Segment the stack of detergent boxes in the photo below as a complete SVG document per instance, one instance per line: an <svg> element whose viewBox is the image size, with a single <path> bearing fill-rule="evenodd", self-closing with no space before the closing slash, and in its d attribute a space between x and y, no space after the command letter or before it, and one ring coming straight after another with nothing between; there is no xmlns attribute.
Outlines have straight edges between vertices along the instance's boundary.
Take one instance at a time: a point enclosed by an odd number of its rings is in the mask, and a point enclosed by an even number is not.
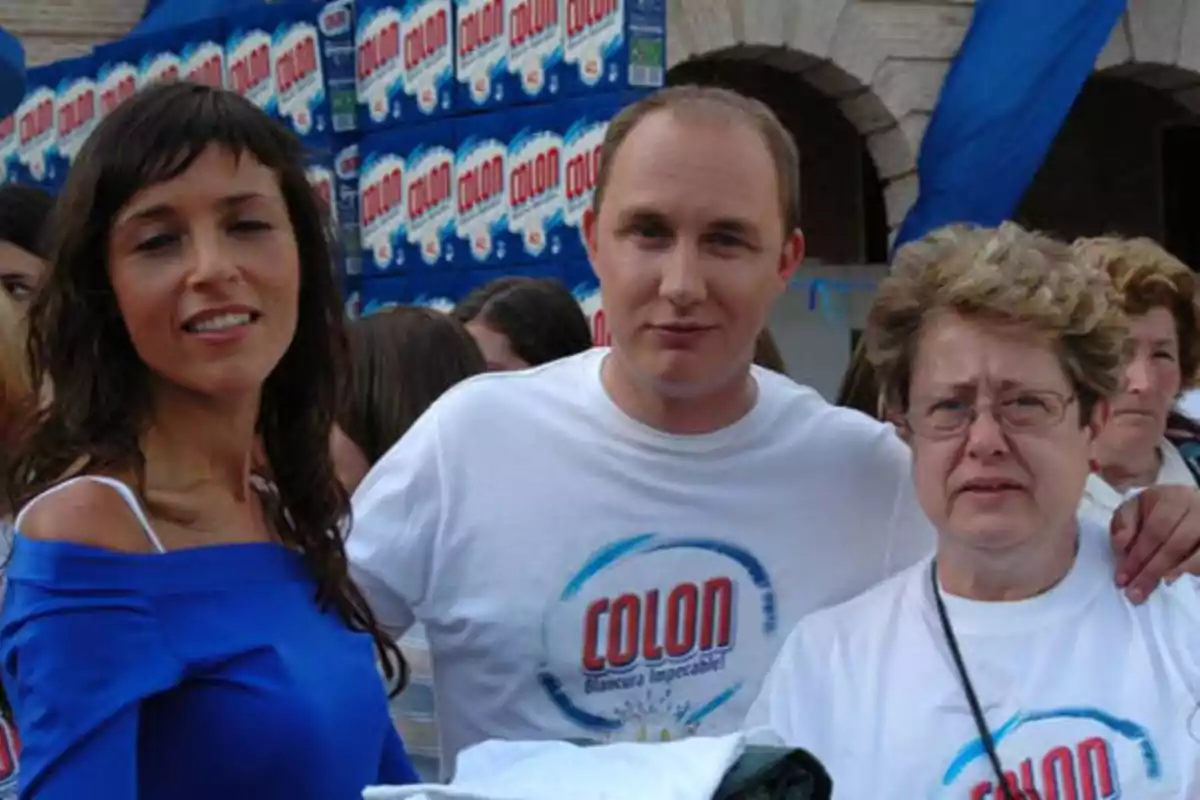
<svg viewBox="0 0 1200 800"><path fill-rule="evenodd" d="M288 125L303 139L310 153L309 178L328 203L332 223L341 229L335 267L341 275L358 272L357 150L354 27L354 0L288 0L272 4L242 0L236 14L195 22L154 36L130 37L97 47L92 54L29 70L27 94L14 115L0 122L0 182L14 180L57 191L81 146L101 119L138 90L159 81L181 79L233 89Z"/></svg>
<svg viewBox="0 0 1200 800"><path fill-rule="evenodd" d="M599 309L597 290L581 235L581 219L591 200L603 136L609 120L635 97L663 84L665 62L665 0L358 0L355 39L358 57L359 199L362 275L358 293L363 314L401 303L448 307L473 288L501 275L554 276L568 284L591 316Z"/></svg>

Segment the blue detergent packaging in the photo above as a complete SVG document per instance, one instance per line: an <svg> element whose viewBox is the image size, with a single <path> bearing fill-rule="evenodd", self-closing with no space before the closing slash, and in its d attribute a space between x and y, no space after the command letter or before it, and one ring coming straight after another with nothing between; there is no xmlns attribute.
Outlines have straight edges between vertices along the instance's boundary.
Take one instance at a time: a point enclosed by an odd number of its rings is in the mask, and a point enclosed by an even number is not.
<svg viewBox="0 0 1200 800"><path fill-rule="evenodd" d="M507 172L508 226L513 238L513 252L508 253L511 263L534 263L547 260L558 261L563 258L564 234L570 233L565 226L565 194L563 190L563 132L566 122L564 105L522 107L509 112L513 132L509 141Z"/></svg>
<svg viewBox="0 0 1200 800"><path fill-rule="evenodd" d="M190 82L224 88L226 75L225 42L228 37L228 27L224 18L192 23L179 29L181 43L179 48L180 74L183 79Z"/></svg>
<svg viewBox="0 0 1200 800"><path fill-rule="evenodd" d="M61 71L56 89L55 110L57 131L55 152L60 179L65 179L66 174L81 148L99 122L100 116L99 101L95 78L95 64L90 56L56 62Z"/></svg>
<svg viewBox="0 0 1200 800"><path fill-rule="evenodd" d="M100 115L101 119L113 111L116 107L135 94L140 86L140 62L145 46L143 42L137 39L126 39L98 46L94 51L93 58L96 69L96 83L100 104Z"/></svg>
<svg viewBox="0 0 1200 800"><path fill-rule="evenodd" d="M393 130L364 137L360 142L359 198L360 238L362 245L363 275L369 278L394 274L407 268L405 186L408 168L405 156L408 143Z"/></svg>
<svg viewBox="0 0 1200 800"><path fill-rule="evenodd" d="M508 263L514 250L515 236L509 231L507 186L509 141L512 133L512 118L506 112L477 115L457 121L457 142L455 166L456 201L455 233L458 244L457 265L464 268L495 267Z"/></svg>
<svg viewBox="0 0 1200 800"><path fill-rule="evenodd" d="M558 99L564 94L565 55L564 0L508 0L508 68L513 80L512 103L542 103Z"/></svg>
<svg viewBox="0 0 1200 800"><path fill-rule="evenodd" d="M508 60L507 10L512 3L507 0L456 0L455 9L456 28L455 43L455 104L460 113L493 109L512 102L514 95Z"/></svg>
<svg viewBox="0 0 1200 800"><path fill-rule="evenodd" d="M373 131L447 115L454 109L453 5L449 0L359 0L356 22L358 121L360 130Z"/></svg>
<svg viewBox="0 0 1200 800"><path fill-rule="evenodd" d="M15 179L19 182L33 185L54 191L62 178L57 148L56 91L63 70L57 63L28 70L26 94L15 112L17 136L17 162Z"/></svg>
<svg viewBox="0 0 1200 800"><path fill-rule="evenodd" d="M664 86L666 50L666 13L664 0L565 0L564 80L568 94L583 95L632 89L654 89Z"/></svg>
<svg viewBox="0 0 1200 800"><path fill-rule="evenodd" d="M278 115L278 103L276 83L272 60L273 10L270 6L245 10L231 17L226 47L226 87L249 100L261 109L272 115Z"/></svg>

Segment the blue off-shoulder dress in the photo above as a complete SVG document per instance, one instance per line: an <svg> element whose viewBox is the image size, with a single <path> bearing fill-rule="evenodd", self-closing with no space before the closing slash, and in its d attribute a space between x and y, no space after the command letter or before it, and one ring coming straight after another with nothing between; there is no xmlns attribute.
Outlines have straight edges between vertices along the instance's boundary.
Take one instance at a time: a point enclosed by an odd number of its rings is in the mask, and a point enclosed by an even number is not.
<svg viewBox="0 0 1200 800"><path fill-rule="evenodd" d="M37 800L273 800L352 800L368 785L413 783L417 778L389 715L369 636L351 630L336 613L317 606L315 583L301 555L275 544L222 545L145 555L126 554L69 543L33 540L16 535L0 624L0 664L22 742L20 761L21 797Z"/></svg>

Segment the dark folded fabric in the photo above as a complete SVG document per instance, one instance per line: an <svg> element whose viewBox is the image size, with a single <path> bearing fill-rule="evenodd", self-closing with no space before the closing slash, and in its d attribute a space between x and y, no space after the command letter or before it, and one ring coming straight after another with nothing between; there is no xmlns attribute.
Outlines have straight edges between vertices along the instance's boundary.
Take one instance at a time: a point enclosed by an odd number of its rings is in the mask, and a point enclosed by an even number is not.
<svg viewBox="0 0 1200 800"><path fill-rule="evenodd" d="M751 745L743 754L726 775L713 800L828 800L832 798L833 783L825 768L818 759L805 750Z"/></svg>

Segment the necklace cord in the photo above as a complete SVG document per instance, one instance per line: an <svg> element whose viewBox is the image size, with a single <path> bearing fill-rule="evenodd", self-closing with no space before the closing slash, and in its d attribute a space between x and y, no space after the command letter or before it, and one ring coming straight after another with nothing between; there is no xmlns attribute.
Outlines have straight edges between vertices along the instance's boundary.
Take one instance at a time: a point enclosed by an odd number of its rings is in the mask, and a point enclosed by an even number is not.
<svg viewBox="0 0 1200 800"><path fill-rule="evenodd" d="M1024 796L1024 791L1020 792L1020 797L1015 797L1003 770L992 734L988 726L962 657L955 633L943 600L937 576L936 559L931 564L930 572L932 589L941 626L972 714L973 719L987 755L1004 795L1004 800L1021 800Z"/></svg>

